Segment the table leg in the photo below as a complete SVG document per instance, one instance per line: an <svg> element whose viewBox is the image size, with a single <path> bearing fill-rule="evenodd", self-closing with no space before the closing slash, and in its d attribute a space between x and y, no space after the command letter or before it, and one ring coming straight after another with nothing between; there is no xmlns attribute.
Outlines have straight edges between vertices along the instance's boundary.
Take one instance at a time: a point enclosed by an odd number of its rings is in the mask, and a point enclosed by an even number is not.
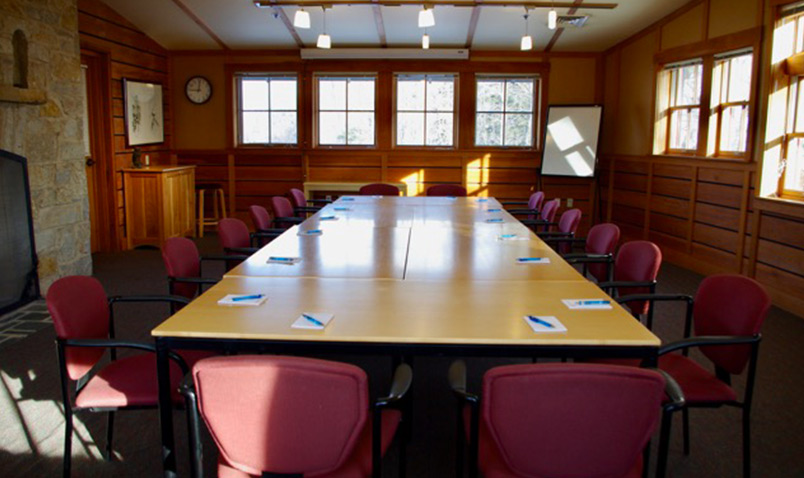
<svg viewBox="0 0 804 478"><path fill-rule="evenodd" d="M175 445L173 425L170 377L170 365L168 355L168 347L164 340L160 338L156 338L157 360L157 367L159 410L162 444L162 451L163 473L165 478L177 478L177 470L175 452Z"/></svg>

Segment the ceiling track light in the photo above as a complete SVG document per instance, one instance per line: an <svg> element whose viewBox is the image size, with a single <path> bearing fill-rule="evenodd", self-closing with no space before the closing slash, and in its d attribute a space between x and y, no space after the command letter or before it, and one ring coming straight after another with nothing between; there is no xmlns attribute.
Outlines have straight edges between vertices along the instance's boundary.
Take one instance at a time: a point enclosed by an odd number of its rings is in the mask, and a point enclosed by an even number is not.
<svg viewBox="0 0 804 478"><path fill-rule="evenodd" d="M520 51L527 51L532 50L533 46L533 40L528 31L528 19L529 15L526 7L525 12L523 17L525 22L525 33L521 39L520 46Z"/></svg>
<svg viewBox="0 0 804 478"><path fill-rule="evenodd" d="M296 11L294 17L293 26L297 28L306 29L311 28L311 21L309 12L305 11L303 7Z"/></svg>
<svg viewBox="0 0 804 478"><path fill-rule="evenodd" d="M557 26L557 11L556 13L552 0L551 2L551 9L548 14L548 28L551 30L555 30Z"/></svg>
<svg viewBox="0 0 804 478"><path fill-rule="evenodd" d="M331 49L331 37L327 33L326 8L325 6L322 6L323 14L323 33L319 35L317 41L317 45L316 43L317 48L326 49Z"/></svg>
<svg viewBox="0 0 804 478"><path fill-rule="evenodd" d="M422 37L422 49L429 49L430 47L430 38L428 34L426 32Z"/></svg>
<svg viewBox="0 0 804 478"><path fill-rule="evenodd" d="M418 20L418 24L419 28L424 28L431 27L435 26L435 20L433 11L432 7L428 8L425 4L422 9L419 13Z"/></svg>

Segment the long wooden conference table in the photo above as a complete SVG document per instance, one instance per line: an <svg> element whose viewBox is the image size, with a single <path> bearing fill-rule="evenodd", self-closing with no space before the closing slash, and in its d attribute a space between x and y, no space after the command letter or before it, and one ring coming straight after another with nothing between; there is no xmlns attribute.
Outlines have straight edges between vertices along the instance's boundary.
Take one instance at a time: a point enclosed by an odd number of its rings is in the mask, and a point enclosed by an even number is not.
<svg viewBox="0 0 804 478"><path fill-rule="evenodd" d="M393 356L436 355L522 357L635 357L654 362L661 341L612 300L610 309L572 310L561 299L605 300L610 297L586 279L492 198L397 197L345 196L289 230L226 274L222 280L152 331L156 342L165 477L175 477L176 467L167 351L181 349L247 350L288 354L354 353ZM567 328L566 332L535 333L524 319L526 315L555 317ZM218 305L218 300L230 294L264 294L268 300L258 307ZM302 314L333 314L333 318L322 331L290 327ZM268 263L269 257L301 257L296 264ZM550 263L517 263L522 258L548 258Z"/></svg>

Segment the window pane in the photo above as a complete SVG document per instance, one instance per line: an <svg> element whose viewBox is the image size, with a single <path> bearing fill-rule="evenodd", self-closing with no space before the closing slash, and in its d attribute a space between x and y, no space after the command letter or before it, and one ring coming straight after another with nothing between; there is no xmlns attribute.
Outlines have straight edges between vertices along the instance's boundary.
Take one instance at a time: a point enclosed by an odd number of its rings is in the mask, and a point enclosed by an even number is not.
<svg viewBox="0 0 804 478"><path fill-rule="evenodd" d="M453 141L453 113L428 113L426 119L427 131L426 144L429 146L451 146Z"/></svg>
<svg viewBox="0 0 804 478"><path fill-rule="evenodd" d="M348 112L348 134L347 143L353 145L374 145L374 113L366 112Z"/></svg>
<svg viewBox="0 0 804 478"><path fill-rule="evenodd" d="M787 153L787 164L785 172L784 185L784 189L799 191L804 191L804 143L801 138L796 138L789 141Z"/></svg>
<svg viewBox="0 0 804 478"><path fill-rule="evenodd" d="M278 110L295 111L297 102L297 93L296 80L278 79L276 80L272 80L270 86L270 96L271 110Z"/></svg>
<svg viewBox="0 0 804 478"><path fill-rule="evenodd" d="M294 112L271 112L270 116L271 120L271 142L279 144L295 144L297 141L297 114Z"/></svg>
<svg viewBox="0 0 804 478"><path fill-rule="evenodd" d="M510 114L505 116L505 135L504 142L505 146L530 146L532 135L532 115L526 114Z"/></svg>
<svg viewBox="0 0 804 478"><path fill-rule="evenodd" d="M695 150L697 145L699 118L699 110L696 108L687 110L675 110L671 116L670 148L680 150Z"/></svg>
<svg viewBox="0 0 804 478"><path fill-rule="evenodd" d="M730 59L730 66L729 89L728 101L732 102L749 101L750 94L751 76L753 56L749 54Z"/></svg>
<svg viewBox="0 0 804 478"><path fill-rule="evenodd" d="M533 80L510 80L507 82L506 101L506 112L533 112Z"/></svg>
<svg viewBox="0 0 804 478"><path fill-rule="evenodd" d="M242 102L242 110L268 110L268 81L263 79L257 80L242 80L241 84Z"/></svg>
<svg viewBox="0 0 804 478"><path fill-rule="evenodd" d="M375 82L373 78L366 78L364 79L350 79L348 86L348 110L374 111L375 99ZM373 130L372 135L373 138Z"/></svg>
<svg viewBox="0 0 804 478"><path fill-rule="evenodd" d="M320 79L318 84L319 92L319 110L346 110L346 79Z"/></svg>
<svg viewBox="0 0 804 478"><path fill-rule="evenodd" d="M424 145L424 113L398 113L397 118L397 136L396 140L398 145Z"/></svg>
<svg viewBox="0 0 804 478"><path fill-rule="evenodd" d="M723 116L721 122L721 139L720 150L734 152L744 152L746 149L748 122L748 106L735 106L726 108L722 112Z"/></svg>
<svg viewBox="0 0 804 478"><path fill-rule="evenodd" d="M269 130L269 113L265 112L244 112L242 116L242 129L243 143L270 143Z"/></svg>
<svg viewBox="0 0 804 478"><path fill-rule="evenodd" d="M691 65L677 68L674 73L677 79L675 86L676 90L674 106L698 105L700 101L702 68L702 65Z"/></svg>
<svg viewBox="0 0 804 478"><path fill-rule="evenodd" d="M504 81L500 80L482 80L477 82L477 112L499 112L503 111L503 97Z"/></svg>
<svg viewBox="0 0 804 478"><path fill-rule="evenodd" d="M795 127L794 132L804 132L804 80L800 79L797 83L796 91L794 93L791 88L791 98L794 98L796 93L798 94L797 99L797 113L791 108L789 115L791 118L795 118ZM791 101L791 106L795 104L795 100Z"/></svg>
<svg viewBox="0 0 804 478"><path fill-rule="evenodd" d="M346 144L346 112L319 112L319 144L326 145L341 145Z"/></svg>
<svg viewBox="0 0 804 478"><path fill-rule="evenodd" d="M502 139L503 114L499 113L478 113L476 120L476 145L481 146L502 146Z"/></svg>
<svg viewBox="0 0 804 478"><path fill-rule="evenodd" d="M427 102L426 107L428 111L453 111L454 95L454 81L451 79L448 80L442 79L432 80L427 82Z"/></svg>
<svg viewBox="0 0 804 478"><path fill-rule="evenodd" d="M425 84L424 77L416 78L399 78L397 82L397 110L404 111L423 111L425 104Z"/></svg>

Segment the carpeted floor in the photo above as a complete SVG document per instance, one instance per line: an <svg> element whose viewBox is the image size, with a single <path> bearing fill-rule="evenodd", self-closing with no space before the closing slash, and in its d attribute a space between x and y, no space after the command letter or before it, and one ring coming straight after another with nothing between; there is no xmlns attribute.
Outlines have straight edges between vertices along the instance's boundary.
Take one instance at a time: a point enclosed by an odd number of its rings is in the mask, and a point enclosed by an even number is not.
<svg viewBox="0 0 804 478"><path fill-rule="evenodd" d="M53 330L50 326L16 342L0 344L0 476L15 477L59 476L62 468L63 424ZM753 469L755 477L804 477L804 461L799 453L804 447L804 413L802 409L804 354L804 320L775 308L764 325L753 417ZM115 425L117 461L103 462L92 437L102 446L105 434L104 416L86 413L77 416L73 453L73 477L130 477L159 476L161 470L158 419L155 410L120 413ZM416 359L414 384L415 402L414 437L408 449L408 476L417 478L454 477L454 401L444 380L451 358L430 357ZM681 454L680 421L675 423L668 473L672 477L736 477L741 475L740 412L736 409L692 410L692 454L686 457ZM136 250L117 254L95 254L95 273L110 295L166 293L167 288L159 250ZM169 315L165 305L121 305L115 326L120 338L150 341L149 330ZM665 263L660 274L660 291L693 293L702 277ZM368 370L376 394L387 386L391 360L381 357L338 357L329 358L354 362ZM656 332L665 342L680 337L681 323L676 306L664 306L658 310ZM469 359L470 382L477 391L482 372L492 366L516 361L505 359ZM176 411L174 418L178 438L180 472L187 477L187 454L183 412ZM396 476L396 451L393 447L385 463L385 476ZM214 448L207 443L205 461L208 476L214 476ZM215 237L200 240L201 250L215 251ZM206 275L216 276L223 272L212 267ZM742 381L737 379L737 387L742 390Z"/></svg>

